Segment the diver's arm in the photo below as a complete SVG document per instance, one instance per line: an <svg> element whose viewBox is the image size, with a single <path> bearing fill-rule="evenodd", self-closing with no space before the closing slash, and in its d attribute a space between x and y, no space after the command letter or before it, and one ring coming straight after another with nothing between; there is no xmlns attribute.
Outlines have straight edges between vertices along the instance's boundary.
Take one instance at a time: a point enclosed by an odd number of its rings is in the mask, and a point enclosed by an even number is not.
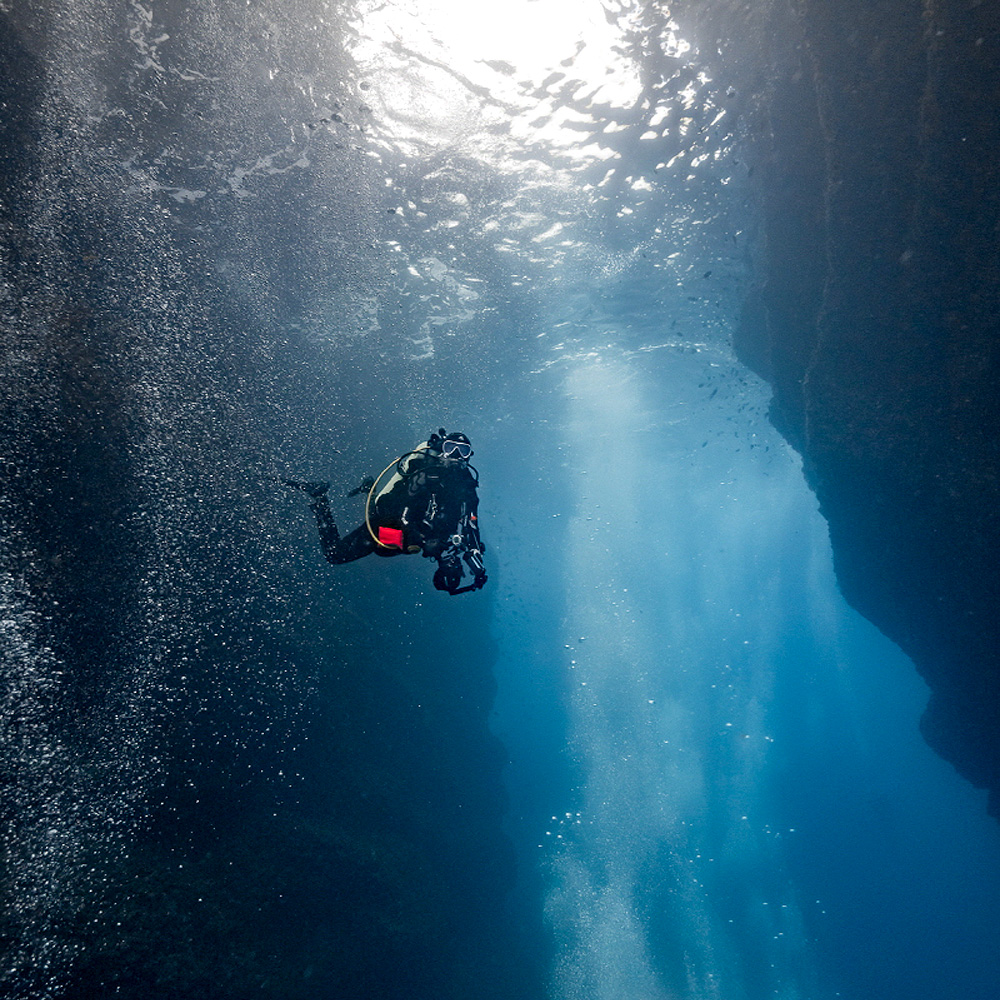
<svg viewBox="0 0 1000 1000"><path fill-rule="evenodd" d="M478 518L478 476L474 479L470 476L470 488L465 507L465 514L462 521L464 547L463 558L473 576L474 582L471 588L480 589L486 584L487 578L483 562L483 554L485 546L481 539Z"/></svg>
<svg viewBox="0 0 1000 1000"><path fill-rule="evenodd" d="M435 554L438 561L438 568L434 575L434 584L437 589L445 590L452 595L482 588L487 580L482 555L484 547L479 534L477 480L467 472L452 480L450 497L448 504L452 527L449 534L443 538L443 547ZM474 582L465 586L460 586L466 566Z"/></svg>
<svg viewBox="0 0 1000 1000"><path fill-rule="evenodd" d="M482 544L479 538L478 524L475 514L463 512L453 533L446 538L444 546L436 555L438 567L434 574L433 581L435 587L454 595L482 588L488 580L482 558ZM472 582L465 586L461 585L466 566L472 577Z"/></svg>
<svg viewBox="0 0 1000 1000"><path fill-rule="evenodd" d="M459 547L462 557L473 577L473 583L469 589L481 589L487 581L483 560L483 554L485 547L480 538L477 513L474 508L464 516L460 524L461 543Z"/></svg>

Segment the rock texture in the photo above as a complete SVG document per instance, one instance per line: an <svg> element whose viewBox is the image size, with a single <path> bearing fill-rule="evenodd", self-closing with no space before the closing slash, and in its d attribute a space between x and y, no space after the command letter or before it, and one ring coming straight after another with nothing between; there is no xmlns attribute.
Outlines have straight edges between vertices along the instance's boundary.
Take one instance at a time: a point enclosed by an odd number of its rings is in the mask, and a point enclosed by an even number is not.
<svg viewBox="0 0 1000 1000"><path fill-rule="evenodd" d="M772 419L803 456L808 477L829 523L840 585L846 598L911 657L933 691L921 728L928 742L974 784L990 790L990 812L1000 817L1000 430L996 398L1000 359L1000 21L992 5L975 0L853 2L806 0L774 8L768 30L746 34L769 46L771 65L752 94L745 94L747 119L753 123L748 162L763 216L756 290L748 302L736 349L774 388ZM734 83L753 88L753 78L731 65Z"/></svg>
<svg viewBox="0 0 1000 1000"><path fill-rule="evenodd" d="M358 196L331 220L323 184L358 167L361 156L327 134L309 148L316 172L231 173L255 195L234 199L216 182L194 189L220 148L253 165L260 153L238 151L307 118L297 82L254 96L271 58L260 18L281 13L239 3L177 8L137 59L146 9L82 2L64 10L0 11L0 659L0 812L4 878L0 919L0 997L86 999L160 997L397 1000L531 997L542 993L540 966L525 954L536 928L507 911L515 875L513 849L502 832L504 751L488 731L494 656L486 601L470 602L442 626L440 605L426 600L427 566L376 567L339 575L323 562L305 499L275 484L277 471L329 469L332 439L358 455L375 426L394 443L409 441L357 373L374 367L360 342L357 362L291 330L311 288L338 290L363 269L349 253L371 212ZM276 33L303 74L322 58L330 94L343 85L329 51L316 53L307 5L296 5L297 22ZM160 72L154 45L175 39L183 71ZM342 498L364 465L333 490L352 528L362 513ZM380 376L397 386L405 377L382 358ZM155 170L176 155L172 179L161 184ZM216 82L192 66L220 66Z"/></svg>

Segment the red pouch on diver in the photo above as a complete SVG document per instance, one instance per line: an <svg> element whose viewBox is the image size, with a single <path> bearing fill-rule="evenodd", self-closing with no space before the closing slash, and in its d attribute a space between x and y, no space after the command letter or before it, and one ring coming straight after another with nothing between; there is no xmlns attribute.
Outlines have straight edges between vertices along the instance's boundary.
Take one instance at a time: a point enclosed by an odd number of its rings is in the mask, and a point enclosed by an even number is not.
<svg viewBox="0 0 1000 1000"><path fill-rule="evenodd" d="M386 546L394 547L402 549L403 545L403 533L401 529L394 528L383 526L379 526L378 531L378 538L380 543Z"/></svg>

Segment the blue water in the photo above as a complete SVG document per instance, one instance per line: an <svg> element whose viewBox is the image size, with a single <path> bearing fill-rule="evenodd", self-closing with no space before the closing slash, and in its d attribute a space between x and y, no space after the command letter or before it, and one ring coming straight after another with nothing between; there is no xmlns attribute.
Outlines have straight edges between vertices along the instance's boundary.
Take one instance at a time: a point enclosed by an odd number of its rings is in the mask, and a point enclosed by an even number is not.
<svg viewBox="0 0 1000 1000"><path fill-rule="evenodd" d="M921 741L917 725L928 694L912 663L839 596L827 530L795 453L768 422L768 388L734 358L732 337L760 246L737 122L697 47L662 9L544 0L485 9L477 27L461 4L217 4L181 12L133 3L111 11L95 0L4 25L26 83L9 82L19 169L1 304L16 342L4 369L5 466L29 485L1 499L3 642L9 663L0 744L13 791L5 803L10 896L3 982L11 997L147 996L152 982L209 996L344 997L491 997L534 960L542 981L508 1000L993 1000L1000 971L1000 831L984 799ZM374 560L335 569L323 563L305 502L275 485L276 475L331 480L342 529L361 517L342 494L439 426L466 431L476 448L489 587L453 600L433 590L424 560ZM356 955L368 979L338 980Z"/></svg>
<svg viewBox="0 0 1000 1000"><path fill-rule="evenodd" d="M510 777L519 809L511 822L525 862L545 871L546 911L559 949L551 989L555 997L889 997L992 996L998 923L997 832L985 813L985 796L964 785L922 742L914 726L928 695L908 659L843 602L836 587L826 529L792 452L758 415L761 388L749 378L741 392L713 398L697 385L709 361L666 355L656 364L648 356L593 360L569 369L547 387L561 396L557 435L570 497L564 509L528 507L531 516L498 532L502 546L516 545L517 561L501 562L502 604L497 612L500 694L495 725L515 756ZM546 786L548 748L536 730L547 721L521 706L550 699L553 688L561 693L572 789L546 813L527 789ZM561 579L558 609L537 590L555 575ZM519 497L533 491L512 475ZM506 492L500 509L519 500Z"/></svg>

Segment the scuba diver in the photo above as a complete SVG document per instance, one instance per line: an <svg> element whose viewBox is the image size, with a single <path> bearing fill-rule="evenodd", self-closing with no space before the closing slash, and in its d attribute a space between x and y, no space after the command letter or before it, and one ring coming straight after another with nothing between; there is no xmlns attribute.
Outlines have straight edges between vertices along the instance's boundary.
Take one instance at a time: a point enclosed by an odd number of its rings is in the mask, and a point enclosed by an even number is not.
<svg viewBox="0 0 1000 1000"><path fill-rule="evenodd" d="M310 497L324 555L331 564L347 563L373 553L384 556L420 553L439 562L433 577L434 586L453 595L481 589L487 581L478 526L478 471L468 463L473 453L468 437L459 432L446 433L443 427L424 442L389 465L377 479L366 478L348 497L367 491L364 523L341 538L328 501L329 483L282 480L285 485L302 490ZM395 465L395 472L375 496L377 483ZM462 584L466 570L472 582Z"/></svg>

